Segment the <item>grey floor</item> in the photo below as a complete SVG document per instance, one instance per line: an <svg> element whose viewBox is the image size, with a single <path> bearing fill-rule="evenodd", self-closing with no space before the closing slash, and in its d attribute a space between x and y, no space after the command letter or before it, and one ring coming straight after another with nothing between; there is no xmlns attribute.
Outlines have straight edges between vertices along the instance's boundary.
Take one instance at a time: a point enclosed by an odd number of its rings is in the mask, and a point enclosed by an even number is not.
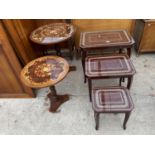
<svg viewBox="0 0 155 155"><path fill-rule="evenodd" d="M126 131L122 127L124 116L125 115L121 114L113 115L115 114L105 114L101 115L100 120L100 127L97 132L94 128L94 119L91 104L89 101L87 84L83 84L83 74L82 70L81 61L79 60L70 61L70 64L76 65L77 71L69 73L63 81L56 85L57 91L60 95L66 93L70 94L70 100L61 106L58 113L48 113L49 104L49 100L45 97L49 91L48 88L41 89L37 91L37 98L31 99L0 99L0 134L65 134L117 134L121 135L126 134L155 134L155 54L144 54L136 57L134 51L132 55L132 60L137 72L134 78L133 84L130 92L134 102L135 107L128 122ZM119 82L116 80L99 80L93 82L94 87L95 86L115 85Z"/></svg>

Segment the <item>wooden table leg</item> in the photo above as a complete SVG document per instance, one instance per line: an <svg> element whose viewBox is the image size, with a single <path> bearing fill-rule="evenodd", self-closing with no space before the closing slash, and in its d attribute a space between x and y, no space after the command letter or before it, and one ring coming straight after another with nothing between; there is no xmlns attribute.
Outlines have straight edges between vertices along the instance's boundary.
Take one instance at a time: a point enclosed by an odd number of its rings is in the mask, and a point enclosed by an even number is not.
<svg viewBox="0 0 155 155"><path fill-rule="evenodd" d="M54 48L56 51L57 56L61 56L61 49L59 45L55 44L54 47Z"/></svg>
<svg viewBox="0 0 155 155"><path fill-rule="evenodd" d="M75 52L76 56L76 60L78 60L80 58L81 54L81 49L75 46L75 48L76 54Z"/></svg>
<svg viewBox="0 0 155 155"><path fill-rule="evenodd" d="M43 56L47 56L48 55L48 51L47 47L43 45L42 47L41 45L41 51L42 49Z"/></svg>
<svg viewBox="0 0 155 155"><path fill-rule="evenodd" d="M81 57L82 63L83 71L85 67L84 68L85 64L85 59L86 55L85 50L84 52L81 48L81 55L82 59Z"/></svg>
<svg viewBox="0 0 155 155"><path fill-rule="evenodd" d="M131 55L131 48L127 48L127 54L129 57L130 59Z"/></svg>
<svg viewBox="0 0 155 155"><path fill-rule="evenodd" d="M119 54L122 54L122 48L119 49Z"/></svg>
<svg viewBox="0 0 155 155"><path fill-rule="evenodd" d="M99 113L95 112L94 111L95 124L95 129L98 130L99 128Z"/></svg>
<svg viewBox="0 0 155 155"><path fill-rule="evenodd" d="M133 76L132 76L128 77L128 79L127 88L130 89L132 84L133 78Z"/></svg>
<svg viewBox="0 0 155 155"><path fill-rule="evenodd" d="M46 50L43 51L43 56L47 56L48 55L48 51Z"/></svg>
<svg viewBox="0 0 155 155"><path fill-rule="evenodd" d="M56 112L57 110L60 106L60 105L69 100L69 95L65 94L66 95L57 95L57 93L55 87L56 86L51 86L49 87L51 91L48 95L48 99L49 97L51 104L50 102L50 106L49 111L52 112Z"/></svg>
<svg viewBox="0 0 155 155"><path fill-rule="evenodd" d="M74 49L74 39L72 38L70 39L69 39L67 43L68 43L69 51L70 59L73 60L73 55L74 57L73 53Z"/></svg>
<svg viewBox="0 0 155 155"><path fill-rule="evenodd" d="M85 69L85 60L87 53L86 55L86 50L85 52L82 48L81 50L82 62L83 71L84 75L84 83L86 83Z"/></svg>
<svg viewBox="0 0 155 155"><path fill-rule="evenodd" d="M89 93L90 103L92 100L92 93L91 95L92 87L92 79L90 78L88 78L88 85Z"/></svg>
<svg viewBox="0 0 155 155"><path fill-rule="evenodd" d="M119 82L119 86L121 86L122 81L122 77L120 77Z"/></svg>
<svg viewBox="0 0 155 155"><path fill-rule="evenodd" d="M125 118L123 124L123 128L126 129L126 125L130 115L130 112L126 112L125 114Z"/></svg>

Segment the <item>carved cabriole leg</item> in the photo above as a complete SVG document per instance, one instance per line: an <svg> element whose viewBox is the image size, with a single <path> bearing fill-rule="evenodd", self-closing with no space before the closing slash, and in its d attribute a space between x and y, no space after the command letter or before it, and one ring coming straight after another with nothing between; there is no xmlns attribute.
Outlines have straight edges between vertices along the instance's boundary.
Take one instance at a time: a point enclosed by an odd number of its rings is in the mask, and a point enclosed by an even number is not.
<svg viewBox="0 0 155 155"><path fill-rule="evenodd" d="M133 78L133 76L132 76L128 77L128 79L127 88L130 89L132 84Z"/></svg>
<svg viewBox="0 0 155 155"><path fill-rule="evenodd" d="M98 130L99 128L99 113L95 112L94 111L95 124L95 129Z"/></svg>
<svg viewBox="0 0 155 155"><path fill-rule="evenodd" d="M92 79L90 78L88 78L88 85L89 93L90 103L92 100L92 93L91 95L92 87Z"/></svg>
<svg viewBox="0 0 155 155"><path fill-rule="evenodd" d="M126 125L130 115L130 112L126 112L125 115L124 121L123 124L123 128L126 129Z"/></svg>

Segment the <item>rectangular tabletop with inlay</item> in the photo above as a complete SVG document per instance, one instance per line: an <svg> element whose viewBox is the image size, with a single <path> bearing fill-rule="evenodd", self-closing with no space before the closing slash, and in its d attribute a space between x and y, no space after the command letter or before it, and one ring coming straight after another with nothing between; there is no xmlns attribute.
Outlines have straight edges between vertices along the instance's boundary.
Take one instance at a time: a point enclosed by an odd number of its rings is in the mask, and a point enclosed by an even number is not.
<svg viewBox="0 0 155 155"><path fill-rule="evenodd" d="M108 112L121 111L125 112L126 111L131 111L133 108L133 102L130 95L128 90L126 88L122 87L114 87L112 88L99 88L93 89L93 100L92 105L93 103L93 109L98 112Z"/></svg>
<svg viewBox="0 0 155 155"><path fill-rule="evenodd" d="M109 30L107 31L99 31L85 32L81 33L80 43L80 47L83 48L87 48L104 47L123 47L130 46L134 44L134 40L133 39L127 32L128 31L122 30Z"/></svg>
<svg viewBox="0 0 155 155"><path fill-rule="evenodd" d="M90 57L90 56L86 58L85 65L85 75L88 77L114 77L127 76L131 76L135 74L135 69L131 61L127 55L123 54L121 55L112 55L102 56Z"/></svg>

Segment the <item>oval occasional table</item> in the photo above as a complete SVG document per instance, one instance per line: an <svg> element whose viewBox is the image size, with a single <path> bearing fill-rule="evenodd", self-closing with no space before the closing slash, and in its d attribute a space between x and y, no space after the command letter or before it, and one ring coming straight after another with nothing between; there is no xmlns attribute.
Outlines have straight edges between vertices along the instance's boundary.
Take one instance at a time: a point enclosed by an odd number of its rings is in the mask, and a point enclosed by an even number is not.
<svg viewBox="0 0 155 155"><path fill-rule="evenodd" d="M30 40L34 43L41 45L44 45L43 48L44 48L43 53L44 55L48 55L46 53L47 50L45 45L49 45L54 45L54 47L58 56L61 56L61 52L60 48L59 43L61 43L65 41L67 41L70 53L70 58L72 59L73 57L74 41L73 37L75 33L75 28L72 24L64 23L51 23L53 24L44 25L34 30L30 35Z"/></svg>
<svg viewBox="0 0 155 155"><path fill-rule="evenodd" d="M23 68L21 72L21 76L20 76L23 83L27 86L31 88L40 88L49 87L51 91L48 95L49 100L50 98L50 102L51 102L49 111L52 112L56 112L60 105L66 101L69 100L69 95L57 95L56 88L55 90L55 85L59 82L64 79L67 74L69 70L69 66L68 62L64 59L60 57L56 56L43 56L45 57L41 57L30 62Z"/></svg>

